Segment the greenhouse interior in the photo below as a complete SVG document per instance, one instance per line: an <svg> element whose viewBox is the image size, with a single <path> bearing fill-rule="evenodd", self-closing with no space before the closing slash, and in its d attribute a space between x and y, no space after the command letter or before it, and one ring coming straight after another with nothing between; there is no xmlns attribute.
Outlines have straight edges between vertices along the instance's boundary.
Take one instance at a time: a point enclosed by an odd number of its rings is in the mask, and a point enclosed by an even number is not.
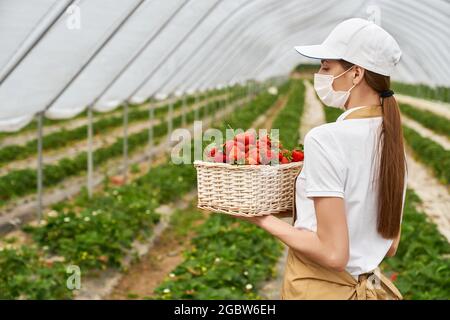
<svg viewBox="0 0 450 320"><path fill-rule="evenodd" d="M30 1L0 0L0 288L0 300L243 300L250 305L257 300L276 300L283 308L282 300L337 299L449 300L450 296L450 2L443 0L418 1L252 0L36 0ZM370 187L370 156L377 153L369 139L375 124L381 129L379 184ZM193 315L194 308L179 311Z"/></svg>

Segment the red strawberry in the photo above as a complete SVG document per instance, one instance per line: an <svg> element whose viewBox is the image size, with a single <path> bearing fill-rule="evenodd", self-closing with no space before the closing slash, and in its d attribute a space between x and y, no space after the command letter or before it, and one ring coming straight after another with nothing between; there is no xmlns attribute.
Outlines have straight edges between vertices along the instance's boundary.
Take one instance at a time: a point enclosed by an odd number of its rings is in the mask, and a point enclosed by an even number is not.
<svg viewBox="0 0 450 320"><path fill-rule="evenodd" d="M268 135L264 135L260 137L259 142L260 140L260 147L261 145L261 144L269 147L271 146L271 140L269 136Z"/></svg>
<svg viewBox="0 0 450 320"><path fill-rule="evenodd" d="M263 164L268 164L271 162L272 162L276 161L279 156L279 154L275 152L271 152L273 151L270 149L265 148L261 148L259 149L261 162Z"/></svg>
<svg viewBox="0 0 450 320"><path fill-rule="evenodd" d="M287 158L283 156L281 160L281 163L284 164L291 162L287 159Z"/></svg>
<svg viewBox="0 0 450 320"><path fill-rule="evenodd" d="M112 184L116 186L120 186L124 184L125 182L125 180L123 176L114 176L110 177L110 180Z"/></svg>
<svg viewBox="0 0 450 320"><path fill-rule="evenodd" d="M257 165L259 164L257 159L251 156L248 156L246 159L246 164L253 165Z"/></svg>
<svg viewBox="0 0 450 320"><path fill-rule="evenodd" d="M234 136L234 142L237 142L241 143L245 145L245 142L246 138L245 133L239 133Z"/></svg>
<svg viewBox="0 0 450 320"><path fill-rule="evenodd" d="M217 148L215 147L213 147L209 150L208 155L210 157L214 157L217 151Z"/></svg>
<svg viewBox="0 0 450 320"><path fill-rule="evenodd" d="M233 147L227 155L227 162L234 163L232 162L237 161L239 162L244 160L245 158L245 151L240 149L241 148L237 145L234 145Z"/></svg>
<svg viewBox="0 0 450 320"><path fill-rule="evenodd" d="M246 141L245 143L247 144L254 145L256 141L256 133L252 130L250 130L245 133Z"/></svg>
<svg viewBox="0 0 450 320"><path fill-rule="evenodd" d="M223 145L223 152L227 154L232 148L235 144L235 141L231 140L227 140Z"/></svg>
<svg viewBox="0 0 450 320"><path fill-rule="evenodd" d="M253 164L260 164L260 159L259 150L256 148L250 148L248 152L247 151L246 155L249 160L251 158L255 162L257 162Z"/></svg>
<svg viewBox="0 0 450 320"><path fill-rule="evenodd" d="M279 151L278 154L278 158L281 163L283 156L283 155L282 151Z"/></svg>
<svg viewBox="0 0 450 320"><path fill-rule="evenodd" d="M223 163L224 163L226 159L225 160L225 156L222 152L218 151L217 153L216 151L214 158L214 162Z"/></svg>
<svg viewBox="0 0 450 320"><path fill-rule="evenodd" d="M302 151L298 150L293 150L292 153L292 161L295 162L303 161L304 159L304 153Z"/></svg>
<svg viewBox="0 0 450 320"><path fill-rule="evenodd" d="M397 279L398 274L399 273L395 272L391 274L390 279L391 281L395 282Z"/></svg>

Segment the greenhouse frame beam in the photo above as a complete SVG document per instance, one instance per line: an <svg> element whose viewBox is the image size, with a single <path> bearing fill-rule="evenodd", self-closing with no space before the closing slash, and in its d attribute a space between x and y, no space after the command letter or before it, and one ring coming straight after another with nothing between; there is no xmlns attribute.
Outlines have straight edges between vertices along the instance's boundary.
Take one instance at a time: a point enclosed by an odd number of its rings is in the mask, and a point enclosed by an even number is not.
<svg viewBox="0 0 450 320"><path fill-rule="evenodd" d="M145 51L153 42L178 14L191 0L187 0L174 11L171 15L160 27L155 34L150 37L144 44L132 57L116 75L112 79L92 102L95 105L111 88L135 62ZM127 99L128 102L131 99Z"/></svg>
<svg viewBox="0 0 450 320"><path fill-rule="evenodd" d="M145 77L143 81L133 90L126 100L130 101L135 94L153 77L156 73L178 49L191 35L203 22L217 7L221 2L221 0L217 0L205 13L194 25L181 39L177 44L152 71L149 75Z"/></svg>
<svg viewBox="0 0 450 320"><path fill-rule="evenodd" d="M139 0L132 8L125 17L114 29L107 37L103 42L85 62L75 74L71 78L64 86L59 92L41 112L41 115L53 105L71 85L78 77L82 72L95 58L109 42L116 34L126 23L128 20L145 1L146 0ZM88 164L87 162L88 170L87 183L89 192L90 192L92 196L93 175L92 171L93 169L92 148L92 136L91 139L91 145L88 141ZM38 183L39 197L42 198L42 179ZM39 199L38 212L39 217L41 216L42 206L42 200L43 199ZM90 123L91 128L93 123ZM88 171L90 167L91 172Z"/></svg>
<svg viewBox="0 0 450 320"><path fill-rule="evenodd" d="M219 62L218 64L219 59L213 58L220 53L220 57L219 58L224 56L222 50L218 50L218 46L211 45L211 49L206 51L206 53L202 55L208 58L202 60L197 64L193 64L190 70L194 70L191 72L187 71L185 76L180 82L177 87L184 86L185 89L191 86L195 88L201 87L200 82L201 84L205 83L198 80L197 74L204 74L202 70L207 70L211 71L211 67L218 68ZM220 39L215 42L218 43L222 46L228 46L233 44L232 41L236 38L231 38L235 33L239 36L242 31L240 30L245 30L245 25L249 23L247 20L246 23L239 26L239 28L233 28L232 22L230 28L233 31L229 32L224 31L224 36ZM278 6L272 2L270 2L264 8L269 8L265 11L269 12ZM189 82L191 84L187 85L188 79L197 79ZM211 60L212 62L208 64L204 62ZM258 20L258 16L254 18ZM245 14L244 12L241 14ZM196 83L192 82L196 81Z"/></svg>
<svg viewBox="0 0 450 320"><path fill-rule="evenodd" d="M233 50L232 51L233 47L229 48L231 52L234 52L231 59L229 59L227 63L220 66L218 71L213 74L217 75L208 80L213 82L218 81L218 76L219 78L224 70L232 70L231 67L237 59L236 57L240 56L244 52L253 52L253 48L262 44L260 39L267 38L266 43L269 42L268 38L272 37L272 34L279 34L280 30L275 30L272 32L270 32L273 26L274 21L270 20L264 25L258 21L257 25L251 20L244 30L248 34L252 34L253 30L251 29L256 27L257 33L253 35L256 36L256 41L245 41L245 36L242 36L241 39L237 39L233 44L238 48L242 48L239 50ZM306 10L302 7L296 8L295 3L293 1L294 8L288 11L287 10L288 14L281 17L278 21L283 21L289 19L290 16L294 17L298 16L297 12ZM242 71L243 67L236 67L237 71L233 76L232 80ZM253 70L255 63L253 63L250 67L245 69L247 73L247 70ZM324 9L320 6L315 8L318 11ZM257 61L254 58L252 62ZM281 30L282 33L286 30ZM283 12L285 9L283 6ZM273 14L273 11L269 13ZM260 52L257 49L256 52ZM249 78L253 78L250 75ZM265 54L268 55L267 51Z"/></svg>
<svg viewBox="0 0 450 320"><path fill-rule="evenodd" d="M8 78L21 63L36 46L46 35L52 28L55 24L62 16L66 11L76 0L66 0L67 3L62 5L58 13L54 16L52 20L36 38L33 42L21 55L14 64L7 69L0 77L0 85Z"/></svg>
<svg viewBox="0 0 450 320"><path fill-rule="evenodd" d="M238 14L240 11L245 10L245 8L257 0L250 0L242 6L230 12L227 17L224 18L221 22L217 24L201 43L200 45L196 47L186 59L184 59L179 68L172 73L154 92L159 92L173 79L182 72L182 71L197 54L199 49L200 49L208 42L212 39L216 33L216 31L223 27L226 22ZM183 82L180 82L173 91L176 91L180 86Z"/></svg>

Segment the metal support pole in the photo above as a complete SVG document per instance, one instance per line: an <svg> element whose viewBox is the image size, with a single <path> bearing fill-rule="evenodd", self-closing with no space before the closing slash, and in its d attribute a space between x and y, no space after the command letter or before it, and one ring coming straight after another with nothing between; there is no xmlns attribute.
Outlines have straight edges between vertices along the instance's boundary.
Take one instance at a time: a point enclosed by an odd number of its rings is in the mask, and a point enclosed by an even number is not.
<svg viewBox="0 0 450 320"><path fill-rule="evenodd" d="M168 128L167 133L167 149L170 150L170 141L173 128L173 122L172 124L173 118L173 104L172 100L169 104L168 110L167 127Z"/></svg>
<svg viewBox="0 0 450 320"><path fill-rule="evenodd" d="M93 147L92 143L93 133L93 116L92 105L91 105L89 106L88 107L88 125L87 130L88 137L87 164L88 169L87 178L87 183L88 197L92 199L93 189Z"/></svg>
<svg viewBox="0 0 450 320"><path fill-rule="evenodd" d="M40 112L37 116L38 126L37 132L38 138L38 155L37 178L37 192L38 190L37 199L37 213L38 221L40 222L42 217L43 201L42 202L43 194L43 168L42 145L43 122L44 112Z"/></svg>
<svg viewBox="0 0 450 320"><path fill-rule="evenodd" d="M186 124L186 101L187 95L185 92L183 96L182 109L182 126L183 128Z"/></svg>
<svg viewBox="0 0 450 320"><path fill-rule="evenodd" d="M150 166L151 166L152 162L151 152L153 147L153 131L154 111L154 107L150 102L149 109L149 121L148 140L148 158Z"/></svg>
<svg viewBox="0 0 450 320"><path fill-rule="evenodd" d="M209 106L209 101L207 101L204 108L204 117L207 117L208 116ZM207 100L208 96L209 98L208 92L207 90L205 93L205 100Z"/></svg>
<svg viewBox="0 0 450 320"><path fill-rule="evenodd" d="M199 92L196 92L195 99L195 106L194 119L197 120L198 120L199 112L198 113L199 97Z"/></svg>
<svg viewBox="0 0 450 320"><path fill-rule="evenodd" d="M127 180L128 168L128 102L125 102L124 105L123 123L124 129L123 151L123 162L124 160L123 166L123 170L124 182L128 181Z"/></svg>

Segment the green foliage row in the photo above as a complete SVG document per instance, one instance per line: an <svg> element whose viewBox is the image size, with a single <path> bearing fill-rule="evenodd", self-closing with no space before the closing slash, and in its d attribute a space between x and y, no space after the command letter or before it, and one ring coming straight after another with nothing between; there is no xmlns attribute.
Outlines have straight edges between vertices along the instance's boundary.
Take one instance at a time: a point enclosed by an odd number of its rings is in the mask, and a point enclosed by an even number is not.
<svg viewBox="0 0 450 320"><path fill-rule="evenodd" d="M408 189L405 202L404 215L402 226L402 231L400 244L396 256L385 259L382 267L384 271L396 276L395 284L403 294L405 299L449 299L450 295L450 245L444 237L438 231L435 224L429 221L424 213L417 210L420 205L420 199L412 190Z"/></svg>
<svg viewBox="0 0 450 320"><path fill-rule="evenodd" d="M274 272L274 267L280 255L282 247L280 243L260 228L245 222L237 222L236 219L222 214L212 214L206 222L196 229L196 235L191 242L192 248L184 253L185 260L172 271L172 277L167 279L155 290L156 298L161 299L257 299L258 284L272 276Z"/></svg>
<svg viewBox="0 0 450 320"><path fill-rule="evenodd" d="M400 108L402 113L414 120L418 122L424 126L437 133L450 137L450 120L446 119L446 118L429 111L419 109L412 106L408 104L400 104Z"/></svg>
<svg viewBox="0 0 450 320"><path fill-rule="evenodd" d="M286 106L278 114L272 125L272 129L279 129L280 140L282 143L284 148L291 150L297 146L299 141L299 130L300 120L296 122L296 119L300 119L304 111L305 89L304 84L302 80L292 80L291 89Z"/></svg>
<svg viewBox="0 0 450 320"><path fill-rule="evenodd" d="M422 136L414 130L406 126L403 126L403 134L408 144L414 152L415 158L417 159L432 169L436 177L444 184L448 184L450 181L450 151L445 149L439 144L428 138Z"/></svg>
<svg viewBox="0 0 450 320"><path fill-rule="evenodd" d="M423 84L410 84L398 82L391 82L391 88L396 92L403 94L421 98L441 101L449 103L450 101L450 88L442 86L433 87Z"/></svg>

